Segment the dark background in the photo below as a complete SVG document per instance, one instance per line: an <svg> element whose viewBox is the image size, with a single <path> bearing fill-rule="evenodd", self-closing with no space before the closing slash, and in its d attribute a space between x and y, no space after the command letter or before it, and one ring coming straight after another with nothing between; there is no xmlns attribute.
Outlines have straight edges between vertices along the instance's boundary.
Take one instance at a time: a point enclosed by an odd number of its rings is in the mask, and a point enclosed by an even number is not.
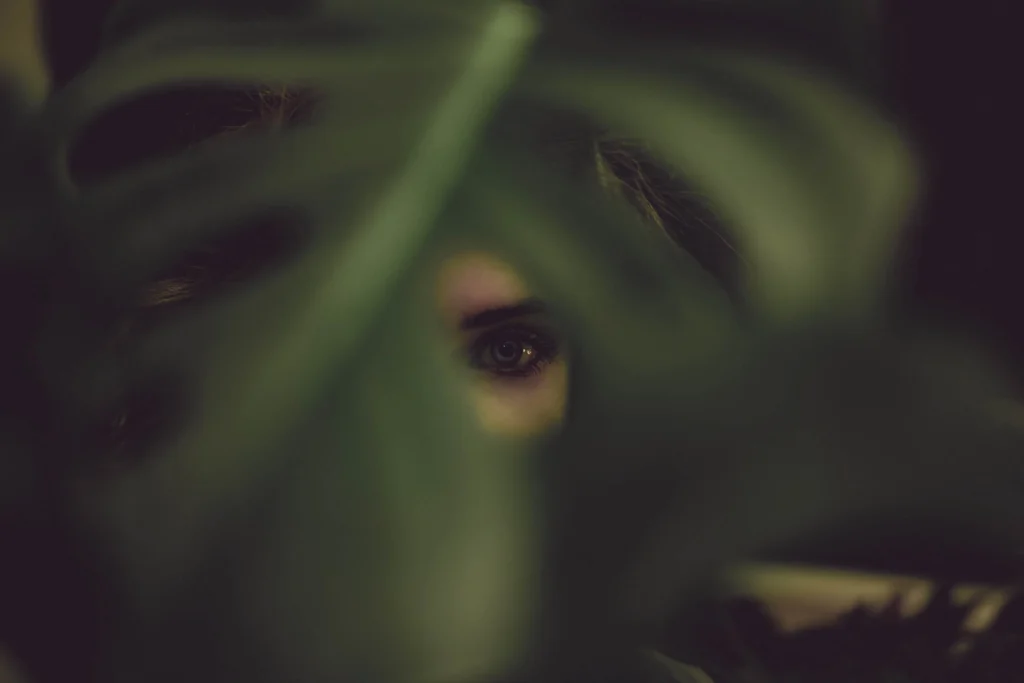
<svg viewBox="0 0 1024 683"><path fill-rule="evenodd" d="M904 301L912 310L959 319L983 335L1012 364L1019 385L1024 372L1024 332L1019 295L1024 292L1024 270L1020 268L1019 205L1021 172L1019 165L1019 109L1015 110L1014 83L1020 83L1021 50L1008 0L979 0L970 3L905 0L882 2L890 7L886 46L890 85L902 114L917 139L928 171L929 192L914 224L904 266Z"/></svg>
<svg viewBox="0 0 1024 683"><path fill-rule="evenodd" d="M1022 61L1008 0L975 0L971 3L880 0L885 7L884 56L888 105L912 135L925 163L928 191L913 219L901 263L897 301L900 307L917 318L938 321L971 331L1002 358L1018 387L1024 386L1024 324L1020 322L1018 293L1024 293L1024 271L1019 267L1018 204L1021 193L1018 146L1013 144L1019 117L1013 106L1020 78L1016 65ZM871 550L852 559L836 556L833 561L896 571L942 573L980 580L997 580L1017 571L1017 560L989 561L962 550L950 554L941 538L908 543L904 538L876 542ZM47 3L48 39L56 82L61 83L83 67L96 51L102 16L112 0L51 0Z"/></svg>

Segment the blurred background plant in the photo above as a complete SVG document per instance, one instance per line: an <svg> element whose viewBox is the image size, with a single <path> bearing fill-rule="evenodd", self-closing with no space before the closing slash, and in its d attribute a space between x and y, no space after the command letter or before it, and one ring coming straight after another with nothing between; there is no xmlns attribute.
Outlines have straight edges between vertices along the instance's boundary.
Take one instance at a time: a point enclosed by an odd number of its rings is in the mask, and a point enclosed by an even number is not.
<svg viewBox="0 0 1024 683"><path fill-rule="evenodd" d="M656 643L667 623L692 623L711 579L730 563L793 547L828 548L851 529L892 528L964 539L995 555L1014 545L1023 529L1019 427L994 418L991 406L1014 395L987 354L890 321L893 267L919 176L905 137L874 103L880 92L866 3L746 3L569 1L538 8L484 0L132 2L119 7L105 50L86 70L50 93L31 2L4 0L2 62L2 300L9 322L3 357L2 491L5 611L0 636L35 681L78 680L485 680L511 674L566 679L613 670L626 647ZM485 433L464 403L463 378L431 331L430 297L419 284L439 240L471 234L514 264L553 308L575 352L571 420L558 437L529 443ZM536 120L567 111L622 139L640 139L660 161L684 174L723 214L748 265L741 283L742 313L693 259L666 255L646 239L633 212L539 157ZM258 86L268 84L313 89L321 103L308 126L219 140L85 183L67 165L77 137L98 116L145 93L183 85ZM197 245L267 215L301 225L301 240L244 286L120 346L110 340L141 287ZM124 400L154 402L163 421L161 437L112 470L96 431ZM691 647L678 654L731 681L725 665ZM928 672L902 665L900 673L928 682ZM789 680L766 663L759 675Z"/></svg>

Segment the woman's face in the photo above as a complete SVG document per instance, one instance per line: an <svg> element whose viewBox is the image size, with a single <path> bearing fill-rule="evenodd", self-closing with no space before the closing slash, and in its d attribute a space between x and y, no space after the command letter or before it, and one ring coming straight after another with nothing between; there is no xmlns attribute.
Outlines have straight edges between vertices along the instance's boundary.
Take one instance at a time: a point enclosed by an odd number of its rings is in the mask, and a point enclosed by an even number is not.
<svg viewBox="0 0 1024 683"><path fill-rule="evenodd" d="M515 436L530 436L546 432L560 425L566 410L568 382L568 362L562 341L550 321L543 302L532 296L522 278L507 264L487 253L469 251L452 254L442 262L437 279L437 300L439 312L456 345L464 351L466 360L476 375L470 387L470 400L483 427L492 432Z"/></svg>

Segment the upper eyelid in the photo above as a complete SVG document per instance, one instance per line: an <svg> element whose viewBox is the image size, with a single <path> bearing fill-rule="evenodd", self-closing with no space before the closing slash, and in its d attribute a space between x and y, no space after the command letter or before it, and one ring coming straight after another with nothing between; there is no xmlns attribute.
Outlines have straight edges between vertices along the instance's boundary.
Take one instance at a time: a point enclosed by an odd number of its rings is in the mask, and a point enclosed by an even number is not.
<svg viewBox="0 0 1024 683"><path fill-rule="evenodd" d="M506 332L520 332L524 335L546 339L556 340L558 335L552 326L541 323L533 322L528 315L515 319L493 324L485 328L466 331L467 335L475 339L480 339Z"/></svg>
<svg viewBox="0 0 1024 683"><path fill-rule="evenodd" d="M534 336L560 344L561 336L552 325L534 315L525 314L518 317L495 322L483 327L460 330L461 338L470 345L476 344L483 340L495 335L510 331L515 332L520 332L525 335Z"/></svg>

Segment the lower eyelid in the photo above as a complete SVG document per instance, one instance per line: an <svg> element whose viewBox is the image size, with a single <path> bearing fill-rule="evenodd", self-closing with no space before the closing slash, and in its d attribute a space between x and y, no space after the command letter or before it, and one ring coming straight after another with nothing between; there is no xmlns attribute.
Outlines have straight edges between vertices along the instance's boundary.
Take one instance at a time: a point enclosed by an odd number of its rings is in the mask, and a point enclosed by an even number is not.
<svg viewBox="0 0 1024 683"><path fill-rule="evenodd" d="M561 362L557 357L543 362L532 368L520 373L504 373L487 370L478 371L484 381L500 390L531 392L547 383L552 373Z"/></svg>
<svg viewBox="0 0 1024 683"><path fill-rule="evenodd" d="M502 371L486 368L480 369L498 379L512 381L529 379L544 373L547 367L557 360L557 356L540 360L533 365L518 371Z"/></svg>
<svg viewBox="0 0 1024 683"><path fill-rule="evenodd" d="M539 370L526 376L503 376L490 373L477 373L477 378L469 393L480 418L487 429L513 435L532 435L546 432L564 421L568 396L567 376L569 370L564 359L544 364Z"/></svg>

